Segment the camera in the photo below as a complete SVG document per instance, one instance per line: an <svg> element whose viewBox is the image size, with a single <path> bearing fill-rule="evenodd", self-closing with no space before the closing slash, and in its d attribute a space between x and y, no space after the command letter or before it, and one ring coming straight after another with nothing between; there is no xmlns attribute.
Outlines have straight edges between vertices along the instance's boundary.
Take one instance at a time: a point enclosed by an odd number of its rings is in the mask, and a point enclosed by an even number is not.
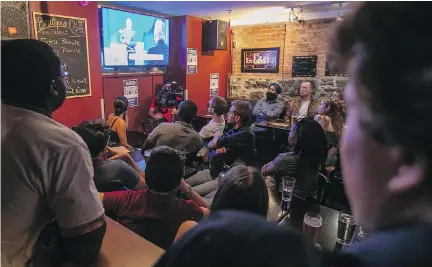
<svg viewBox="0 0 432 267"><path fill-rule="evenodd" d="M168 83L162 86L162 87L159 91L156 96L156 104L158 108L161 113L164 113L162 109L165 109L165 113L167 112L166 108L173 108L175 107L177 109L179 105L184 99L184 90L182 86L178 85L176 81L172 81Z"/></svg>

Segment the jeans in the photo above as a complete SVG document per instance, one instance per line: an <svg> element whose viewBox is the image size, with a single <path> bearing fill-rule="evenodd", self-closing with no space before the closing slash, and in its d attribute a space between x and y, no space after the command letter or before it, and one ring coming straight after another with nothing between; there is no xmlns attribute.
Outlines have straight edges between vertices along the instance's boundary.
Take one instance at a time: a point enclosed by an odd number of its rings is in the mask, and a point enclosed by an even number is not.
<svg viewBox="0 0 432 267"><path fill-rule="evenodd" d="M200 171L195 175L185 180L186 183L191 186L193 190L199 194L200 196L204 196L215 190L217 190L218 186L218 178L217 178L213 180L210 174L210 170L202 170L204 171Z"/></svg>

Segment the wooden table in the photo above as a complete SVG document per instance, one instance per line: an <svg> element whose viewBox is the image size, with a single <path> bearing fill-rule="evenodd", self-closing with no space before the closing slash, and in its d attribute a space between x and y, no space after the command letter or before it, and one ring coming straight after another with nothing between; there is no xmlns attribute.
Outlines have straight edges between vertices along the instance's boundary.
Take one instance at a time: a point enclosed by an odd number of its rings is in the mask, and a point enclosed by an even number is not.
<svg viewBox="0 0 432 267"><path fill-rule="evenodd" d="M289 131L291 127L291 126L287 124L277 123L269 123L265 122L263 123L255 123L255 126L264 128L273 129L281 130L285 131Z"/></svg>
<svg viewBox="0 0 432 267"><path fill-rule="evenodd" d="M200 119L202 119L210 121L212 119L212 115L207 113L197 113L196 117Z"/></svg>
<svg viewBox="0 0 432 267"><path fill-rule="evenodd" d="M106 217L107 228L97 262L89 266L84 267L134 267L153 266L159 258L163 255L165 251L152 243L143 238L111 219ZM69 262L61 265L61 267L79 267Z"/></svg>
<svg viewBox="0 0 432 267"><path fill-rule="evenodd" d="M305 212L315 212L321 215L323 219L323 223L318 240L318 244L324 249L328 251L340 250L341 246L336 243L338 221L339 211L323 206L316 204L306 204L304 205L293 202L292 209L291 213L282 220L278 225L286 226L290 226L296 228L297 230L302 231L303 220Z"/></svg>
<svg viewBox="0 0 432 267"><path fill-rule="evenodd" d="M102 246L99 259L95 266L102 267L135 267L152 266L160 257L165 251L152 243L143 238L116 222L109 218L107 218L107 229Z"/></svg>

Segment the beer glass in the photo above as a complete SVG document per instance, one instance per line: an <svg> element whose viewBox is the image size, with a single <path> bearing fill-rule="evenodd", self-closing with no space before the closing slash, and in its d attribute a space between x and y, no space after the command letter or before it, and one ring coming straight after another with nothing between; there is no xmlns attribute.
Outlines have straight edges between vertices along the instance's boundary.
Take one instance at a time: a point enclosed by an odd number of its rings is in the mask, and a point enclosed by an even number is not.
<svg viewBox="0 0 432 267"><path fill-rule="evenodd" d="M318 239L322 225L322 218L319 214L311 212L309 212L305 214L303 222L303 234L312 241L314 245L318 245Z"/></svg>
<svg viewBox="0 0 432 267"><path fill-rule="evenodd" d="M358 224L353 234L353 238L351 240L350 244L353 244L360 241L364 240L370 233L367 232L359 225Z"/></svg>
<svg viewBox="0 0 432 267"><path fill-rule="evenodd" d="M357 224L352 215L351 212L345 211L341 211L339 214L338 224L337 237L337 243L338 243L344 246L348 244L350 244L349 243L353 237L354 232L356 228Z"/></svg>
<svg viewBox="0 0 432 267"><path fill-rule="evenodd" d="M299 117L296 115L292 115L291 118L291 124L292 126L297 119Z"/></svg>
<svg viewBox="0 0 432 267"><path fill-rule="evenodd" d="M283 176L282 179L281 187L282 187L281 207L282 213L284 213L289 211L291 207L291 204L292 196L296 180L295 178L288 176Z"/></svg>
<svg viewBox="0 0 432 267"><path fill-rule="evenodd" d="M187 157L187 152L185 151L177 151L178 154L180 158L183 169L183 177L185 174L185 165Z"/></svg>

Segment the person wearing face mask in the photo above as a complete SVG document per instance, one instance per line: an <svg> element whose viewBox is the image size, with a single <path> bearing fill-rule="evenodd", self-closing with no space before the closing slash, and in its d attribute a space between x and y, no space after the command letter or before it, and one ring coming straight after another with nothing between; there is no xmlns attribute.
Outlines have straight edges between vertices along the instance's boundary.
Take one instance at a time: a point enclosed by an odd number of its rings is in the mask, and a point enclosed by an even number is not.
<svg viewBox="0 0 432 267"><path fill-rule="evenodd" d="M253 110L253 115L256 116L256 122L260 123L267 120L270 120L279 118L283 111L284 107L284 103L283 99L280 95L281 89L279 85L275 83L271 83L268 88L265 98L258 101Z"/></svg>

